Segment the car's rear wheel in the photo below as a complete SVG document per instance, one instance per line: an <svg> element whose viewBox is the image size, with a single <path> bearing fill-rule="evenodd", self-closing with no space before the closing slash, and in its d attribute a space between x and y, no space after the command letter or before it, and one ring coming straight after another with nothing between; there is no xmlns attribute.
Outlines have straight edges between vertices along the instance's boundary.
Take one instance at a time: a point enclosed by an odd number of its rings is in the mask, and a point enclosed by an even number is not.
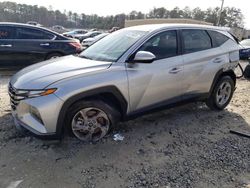
<svg viewBox="0 0 250 188"><path fill-rule="evenodd" d="M111 129L112 126L117 122L119 114L116 110L106 103L100 100L95 100L91 101L81 101L76 103L72 106L68 112L68 121L67 123L68 129L72 135L83 141L88 142L95 142L101 139L108 134L108 133Z"/></svg>
<svg viewBox="0 0 250 188"><path fill-rule="evenodd" d="M52 54L48 54L46 58L46 60L53 59L57 58L62 56L62 54L58 53L50 53Z"/></svg>
<svg viewBox="0 0 250 188"><path fill-rule="evenodd" d="M244 75L245 79L246 79L250 80L250 64L248 64L245 69L244 71Z"/></svg>
<svg viewBox="0 0 250 188"><path fill-rule="evenodd" d="M234 92L235 88L235 84L233 80L230 76L224 76L219 80L213 90L211 95L206 102L207 105L210 109L215 110L223 110L230 102Z"/></svg>

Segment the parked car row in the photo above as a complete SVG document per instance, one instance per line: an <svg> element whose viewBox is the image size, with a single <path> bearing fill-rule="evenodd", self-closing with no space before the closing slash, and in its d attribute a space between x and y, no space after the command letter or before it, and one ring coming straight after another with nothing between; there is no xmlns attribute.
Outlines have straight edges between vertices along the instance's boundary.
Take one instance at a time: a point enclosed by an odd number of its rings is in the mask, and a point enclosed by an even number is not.
<svg viewBox="0 0 250 188"><path fill-rule="evenodd" d="M40 27L35 26L28 24L6 23L0 23L0 68L11 67L22 67L42 61L53 58L66 55L78 53L82 51L82 47L78 40L70 38L68 38L50 30Z"/></svg>
<svg viewBox="0 0 250 188"><path fill-rule="evenodd" d="M87 33L89 31L81 29L77 29L75 30L74 30L63 33L64 36L72 38L78 38L83 35Z"/></svg>
<svg viewBox="0 0 250 188"><path fill-rule="evenodd" d="M100 40L110 33L103 33L94 29L89 31L81 29L74 30L60 34L59 33L45 28L36 22L31 21L26 24L12 23L0 23L0 69L5 68L11 68L13 67L18 68L27 66L35 63L54 58L66 55L74 54L78 54L91 45L96 42ZM54 26L52 30L65 30L62 26Z"/></svg>
<svg viewBox="0 0 250 188"><path fill-rule="evenodd" d="M106 33L99 31L95 28L91 29L92 30L80 29L75 29L68 31L62 26L58 25L54 25L56 26L51 27L51 30L61 34L66 37L70 38L74 38L79 40L83 47L83 49L85 49L94 43L98 41L106 36L110 33L114 32L120 29L119 27L114 27L111 29ZM41 27L42 25L34 21L28 21L27 24ZM64 32L65 31L67 32Z"/></svg>
<svg viewBox="0 0 250 188"><path fill-rule="evenodd" d="M84 39L81 44L82 44L83 48L84 49L85 49L92 45L96 42L100 40L110 34L108 33L103 33L99 35L97 35L97 36Z"/></svg>
<svg viewBox="0 0 250 188"><path fill-rule="evenodd" d="M68 32L63 33L63 35L68 37L75 38L80 40L80 42L84 42L82 41L89 38L94 38L99 35L101 34L105 34L101 36L103 37L100 37L100 39L106 36L107 36L107 34L97 30L98 29L94 29L88 30L90 31L79 29L75 29L77 30L73 30ZM110 33L111 33L116 31L120 29L119 27L113 27L112 29L107 32ZM94 39L89 39L92 40Z"/></svg>

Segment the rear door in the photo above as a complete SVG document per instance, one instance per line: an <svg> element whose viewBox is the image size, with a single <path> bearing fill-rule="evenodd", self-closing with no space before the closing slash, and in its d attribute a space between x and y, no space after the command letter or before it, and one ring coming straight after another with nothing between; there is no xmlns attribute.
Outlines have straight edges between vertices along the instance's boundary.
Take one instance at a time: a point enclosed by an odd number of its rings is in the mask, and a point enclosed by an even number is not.
<svg viewBox="0 0 250 188"><path fill-rule="evenodd" d="M4 68L9 67L14 65L15 58L13 55L15 52L13 46L14 48L13 38L14 40L15 34L15 28L11 26L0 26L0 68Z"/></svg>
<svg viewBox="0 0 250 188"><path fill-rule="evenodd" d="M204 93L208 93L215 75L220 68L222 63L226 61L226 58L222 51L219 47L217 48L212 45L212 40L210 36L206 30L198 29L183 29L182 32L183 56L184 62L184 77L183 84L185 97L194 97Z"/></svg>
<svg viewBox="0 0 250 188"><path fill-rule="evenodd" d="M54 40L56 36L52 33L47 32L39 29L26 27L16 27L16 37L15 44L16 56L16 60L20 65L25 66L38 62L45 60L46 57L49 52L53 50L52 46L53 40Z"/></svg>

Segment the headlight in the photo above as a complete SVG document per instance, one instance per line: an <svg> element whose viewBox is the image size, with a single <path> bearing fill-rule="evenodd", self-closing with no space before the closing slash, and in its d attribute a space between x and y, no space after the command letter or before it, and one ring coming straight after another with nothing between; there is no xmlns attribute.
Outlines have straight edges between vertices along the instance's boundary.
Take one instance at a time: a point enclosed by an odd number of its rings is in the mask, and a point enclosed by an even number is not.
<svg viewBox="0 0 250 188"><path fill-rule="evenodd" d="M16 91L16 96L18 96L28 98L32 98L36 97L49 95L54 93L57 89L55 88L51 88L53 89L36 90L20 90Z"/></svg>
<svg viewBox="0 0 250 188"><path fill-rule="evenodd" d="M29 91L28 93L28 97L33 97L44 96L52 94L56 91L55 87L54 89L39 90Z"/></svg>

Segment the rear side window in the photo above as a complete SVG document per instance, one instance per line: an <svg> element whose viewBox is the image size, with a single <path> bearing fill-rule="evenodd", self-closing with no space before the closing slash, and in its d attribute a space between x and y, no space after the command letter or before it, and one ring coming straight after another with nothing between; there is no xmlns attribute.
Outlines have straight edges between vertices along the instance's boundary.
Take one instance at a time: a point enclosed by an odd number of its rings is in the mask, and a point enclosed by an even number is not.
<svg viewBox="0 0 250 188"><path fill-rule="evenodd" d="M156 57L156 59L161 59L175 56L178 54L177 39L177 35L176 31L166 31L156 35L150 39L145 43L143 45L139 50L140 51L147 51L153 53Z"/></svg>
<svg viewBox="0 0 250 188"><path fill-rule="evenodd" d="M213 47L218 47L225 43L229 38L221 33L220 33L216 31L212 31L208 30L208 32L212 39Z"/></svg>
<svg viewBox="0 0 250 188"><path fill-rule="evenodd" d="M27 28L17 28L17 39L33 39L50 40L54 38L54 35L50 33L42 31L37 29Z"/></svg>
<svg viewBox="0 0 250 188"><path fill-rule="evenodd" d="M0 39L14 39L14 35L15 31L13 27L1 26L0 27Z"/></svg>
<svg viewBox="0 0 250 188"><path fill-rule="evenodd" d="M212 48L211 38L209 36L205 30L198 30L192 29L188 29L186 30L182 30L182 34L183 42L184 46L183 47L184 53L191 53L200 51L205 50Z"/></svg>

